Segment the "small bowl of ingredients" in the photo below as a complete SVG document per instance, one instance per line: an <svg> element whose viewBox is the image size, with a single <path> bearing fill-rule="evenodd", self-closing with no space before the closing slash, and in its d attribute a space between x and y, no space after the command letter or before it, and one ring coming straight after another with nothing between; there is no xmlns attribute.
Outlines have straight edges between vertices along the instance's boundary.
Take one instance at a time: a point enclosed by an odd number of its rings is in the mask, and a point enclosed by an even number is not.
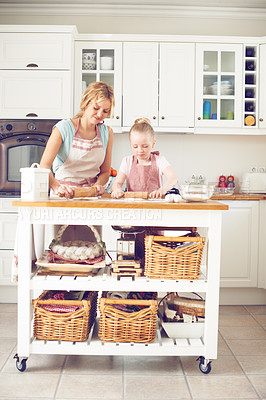
<svg viewBox="0 0 266 400"><path fill-rule="evenodd" d="M182 185L180 188L180 194L183 199L187 201L203 202L209 200L213 194L214 192L214 187L213 185L203 184L185 184L187 185Z"/></svg>

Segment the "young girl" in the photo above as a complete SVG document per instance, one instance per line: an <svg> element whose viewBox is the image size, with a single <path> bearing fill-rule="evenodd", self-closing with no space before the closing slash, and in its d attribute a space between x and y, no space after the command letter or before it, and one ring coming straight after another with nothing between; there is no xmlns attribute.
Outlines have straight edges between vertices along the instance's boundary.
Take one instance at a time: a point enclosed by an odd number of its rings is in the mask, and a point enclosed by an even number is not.
<svg viewBox="0 0 266 400"><path fill-rule="evenodd" d="M178 180L174 170L166 159L157 152L151 152L155 144L155 134L150 122L147 118L141 118L136 120L129 133L130 143L133 155L124 157L115 180L112 187L112 192L111 196L114 198L119 198L123 196L122 185L126 179L127 191L142 191L149 192L149 197L154 198L159 198L174 186L177 184ZM165 177L165 181L163 184L163 177Z"/></svg>
<svg viewBox="0 0 266 400"><path fill-rule="evenodd" d="M64 196L68 198L73 196L73 187L82 186L96 186L98 194L103 194L105 185L109 178L110 172L113 137L113 132L111 128L103 124L103 119L112 115L114 104L113 88L103 82L94 82L84 92L80 105L80 110L77 115L70 119L59 121L55 126L45 148L40 164L41 167L50 169L53 166L54 177L51 171L49 178L49 185L52 190L53 194Z"/></svg>

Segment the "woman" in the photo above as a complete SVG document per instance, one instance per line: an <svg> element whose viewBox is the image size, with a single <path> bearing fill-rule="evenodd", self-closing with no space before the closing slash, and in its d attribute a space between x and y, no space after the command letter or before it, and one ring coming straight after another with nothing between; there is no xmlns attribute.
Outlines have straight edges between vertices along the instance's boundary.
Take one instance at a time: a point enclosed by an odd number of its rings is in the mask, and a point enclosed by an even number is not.
<svg viewBox="0 0 266 400"><path fill-rule="evenodd" d="M55 126L48 141L41 160L40 165L43 168L53 169L54 175L51 171L49 178L49 184L52 194L63 196L67 198L73 197L73 187L96 186L99 195L104 193L104 186L108 181L110 173L113 138L113 130L104 124L104 118L112 116L114 107L114 97L112 87L103 82L93 82L84 92L80 105L80 111L71 119L59 121Z"/></svg>

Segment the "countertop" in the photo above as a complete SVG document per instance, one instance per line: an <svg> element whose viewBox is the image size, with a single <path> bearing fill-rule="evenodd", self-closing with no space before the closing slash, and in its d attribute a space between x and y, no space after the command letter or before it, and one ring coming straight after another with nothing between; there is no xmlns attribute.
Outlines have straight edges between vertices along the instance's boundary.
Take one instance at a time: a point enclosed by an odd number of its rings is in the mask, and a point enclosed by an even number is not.
<svg viewBox="0 0 266 400"><path fill-rule="evenodd" d="M217 195L213 195L211 199L214 200L264 200L266 199L266 195L264 194L243 194L234 193L236 194L228 195L221 194Z"/></svg>
<svg viewBox="0 0 266 400"><path fill-rule="evenodd" d="M105 195L100 198L65 199L51 198L45 201L35 201L17 200L12 202L12 206L23 207L35 207L78 208L102 208L131 209L156 209L197 210L227 210L228 206L217 201L211 200L204 202L189 202L183 201L176 203L169 203L162 199L151 199L147 200L129 199L112 199L109 195Z"/></svg>

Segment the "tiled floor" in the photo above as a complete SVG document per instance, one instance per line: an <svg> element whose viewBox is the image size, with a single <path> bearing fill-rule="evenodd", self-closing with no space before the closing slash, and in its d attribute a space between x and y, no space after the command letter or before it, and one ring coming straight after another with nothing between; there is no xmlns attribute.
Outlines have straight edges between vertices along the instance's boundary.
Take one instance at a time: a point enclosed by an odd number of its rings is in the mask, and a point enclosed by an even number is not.
<svg viewBox="0 0 266 400"><path fill-rule="evenodd" d="M121 400L159 400L222 399L266 399L266 306L220 306L219 331L219 344L218 359L212 362L212 371L207 375L201 374L195 357L142 357L72 356L31 355L27 363L27 369L22 373L16 369L13 357L16 351L16 305L0 304L0 399L63 400L69 399L76 400L80 399L91 400L110 399Z"/></svg>

